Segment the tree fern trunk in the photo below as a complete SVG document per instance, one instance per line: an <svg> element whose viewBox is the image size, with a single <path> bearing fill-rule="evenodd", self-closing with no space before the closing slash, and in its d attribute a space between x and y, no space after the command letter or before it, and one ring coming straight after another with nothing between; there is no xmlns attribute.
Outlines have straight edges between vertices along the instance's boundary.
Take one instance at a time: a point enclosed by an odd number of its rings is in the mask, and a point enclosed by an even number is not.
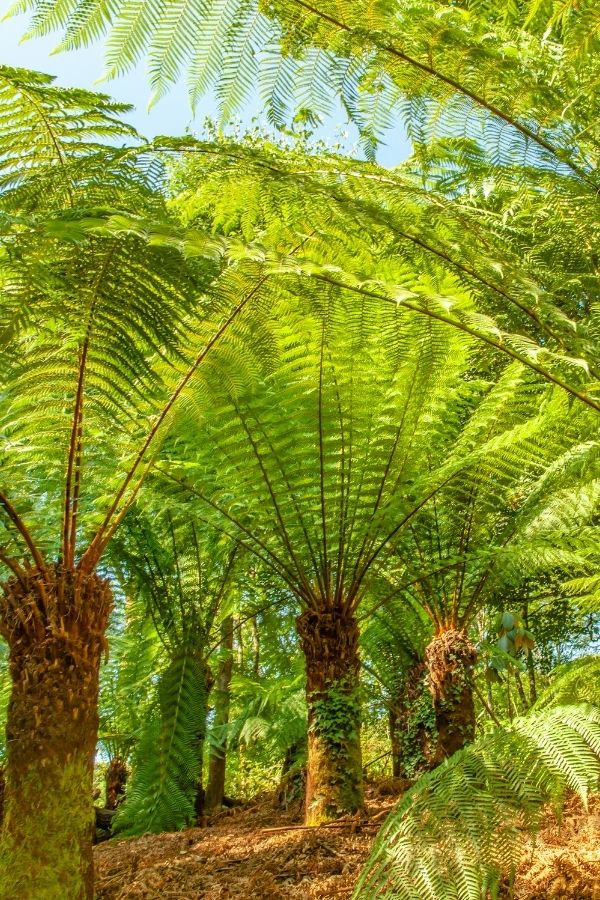
<svg viewBox="0 0 600 900"><path fill-rule="evenodd" d="M356 812L363 807L362 765L360 739L360 710L358 692L360 662L358 652L359 632L355 618L328 610L320 611L308 610L297 619L298 632L306 663L308 718L308 748L305 817L307 824L314 825L333 820L343 815Z"/></svg>
<svg viewBox="0 0 600 900"><path fill-rule="evenodd" d="M436 753L436 762L440 762L460 749L473 740L475 731L475 712L473 694L473 669L476 658L476 650L464 632L453 628L437 634L426 649L426 661L429 685L433 700L438 738Z"/></svg>
<svg viewBox="0 0 600 900"><path fill-rule="evenodd" d="M210 752L208 782L204 802L205 811L209 811L219 807L222 803L225 791L226 763L226 738L225 729L229 721L230 695L229 689L233 667L233 617L227 617L223 623L221 637L221 650L227 654L220 664L217 676L216 689L213 694L215 707L214 727L217 731L216 740L212 743Z"/></svg>
<svg viewBox="0 0 600 900"><path fill-rule="evenodd" d="M98 724L98 682L100 658L105 645L104 635L111 606L111 593L108 584L94 575L85 577L57 568L44 575L32 569L23 579L12 579L5 585L0 628L9 645L12 689L7 722L7 757L4 820L0 843L0 897L5 900L42 898L46 900L90 900L93 896L92 836L94 825L92 786Z"/></svg>
<svg viewBox="0 0 600 900"><path fill-rule="evenodd" d="M116 810L118 805L124 799L128 775L128 768L126 762L120 756L115 756L111 760L107 768L105 776L106 793L105 808L112 810Z"/></svg>
<svg viewBox="0 0 600 900"><path fill-rule="evenodd" d="M392 757L392 773L394 777L412 778L416 773L430 767L431 762L430 741L430 732L426 723L419 715L418 707L426 687L424 678L425 666L423 662L417 662L409 668L397 688L396 695L390 703L389 722Z"/></svg>

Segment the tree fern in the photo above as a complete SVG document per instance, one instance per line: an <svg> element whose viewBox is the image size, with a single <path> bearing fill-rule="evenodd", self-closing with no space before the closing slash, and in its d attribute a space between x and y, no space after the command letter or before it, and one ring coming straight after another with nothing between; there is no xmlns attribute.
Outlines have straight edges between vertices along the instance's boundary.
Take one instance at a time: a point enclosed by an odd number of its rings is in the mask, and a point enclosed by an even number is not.
<svg viewBox="0 0 600 900"><path fill-rule="evenodd" d="M390 816L378 836L371 855L359 879L354 896L364 898L404 898L414 900L477 900L497 893L502 877L513 878L525 835L534 833L540 822L545 802L559 803L567 788L576 791L585 803L588 792L597 789L600 772L600 716L593 707L560 707L516 721L510 729L503 729L484 736L415 784Z"/></svg>
<svg viewBox="0 0 600 900"><path fill-rule="evenodd" d="M133 146L120 155L121 169L108 145L104 170L92 151L88 170L84 153L74 203L38 188L40 169L20 171L19 196L6 190L4 251L0 256L2 287L0 317L8 325L0 353L3 457L1 490L3 583L0 610L0 630L11 646L12 699L7 717L18 715L15 697L21 700L25 717L44 706L47 729L31 719L31 733L20 727L7 752L6 825L0 838L6 863L0 890L6 897L18 895L40 845L35 837L42 808L53 809L56 790L69 810L44 844L45 859L35 866L34 893L48 893L59 878L72 894L92 891L88 822L91 814L92 763L98 730L96 686L111 601L111 583L96 572L99 560L141 488L176 405L208 353L255 294L263 278L250 278L245 298L225 290L213 303L205 290L221 272L221 265L199 263L205 252L186 263L169 237L170 218L163 199L152 187L153 166L129 166L138 153ZM50 703L48 686L24 674L34 659L49 658L61 663L48 667L65 702ZM14 122L2 120L3 158L10 170L22 142ZM43 770L18 748L22 742L31 749L35 740L54 763ZM62 95L41 83L38 87L60 125ZM37 802L22 801L33 780L19 775L19 766L36 768ZM92 134L100 116L90 99L78 115L84 124L89 113ZM30 589L35 592L37 615L32 619L22 614ZM13 94L21 95L21 76L9 76L16 89L5 96L5 105L14 108ZM147 215L160 239L151 241L138 216ZM68 755L47 748L58 740L70 745ZM57 154L46 158L48 177L57 167ZM231 266L226 274L240 286L239 268ZM86 651L63 651L71 640ZM73 140L71 158L78 160L78 144ZM30 653L33 645L41 645L40 656ZM13 689L17 682L26 686L23 692ZM110 175L115 165L123 177ZM43 143L38 160L43 168ZM73 112L67 95L65 109Z"/></svg>

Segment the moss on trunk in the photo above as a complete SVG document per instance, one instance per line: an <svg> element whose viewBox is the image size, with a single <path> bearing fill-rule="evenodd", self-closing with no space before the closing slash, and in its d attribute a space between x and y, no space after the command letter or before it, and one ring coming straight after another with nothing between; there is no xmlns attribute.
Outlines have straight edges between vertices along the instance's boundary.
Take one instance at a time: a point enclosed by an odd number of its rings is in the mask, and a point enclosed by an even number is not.
<svg viewBox="0 0 600 900"><path fill-rule="evenodd" d="M306 664L308 719L308 746L305 818L306 824L317 825L360 810L364 806L360 736L360 708L358 692L360 662L358 652L359 631L354 617L331 611L318 612L311 610L302 614L296 621Z"/></svg>
<svg viewBox="0 0 600 900"><path fill-rule="evenodd" d="M433 700L438 737L435 761L439 763L459 750L473 740L475 731L475 712L473 694L473 670L476 659L476 649L463 631L451 628L436 635L426 649L426 661L429 685Z"/></svg>
<svg viewBox="0 0 600 900"><path fill-rule="evenodd" d="M0 630L9 643L12 690L7 719L7 756L4 818L0 841L0 899L7 900L87 900L93 898L92 836L94 825L92 786L98 723L98 684L100 657L105 647L105 631L112 602L109 584L97 577L64 572L58 566L44 574L32 569L24 579L12 579L4 585Z"/></svg>

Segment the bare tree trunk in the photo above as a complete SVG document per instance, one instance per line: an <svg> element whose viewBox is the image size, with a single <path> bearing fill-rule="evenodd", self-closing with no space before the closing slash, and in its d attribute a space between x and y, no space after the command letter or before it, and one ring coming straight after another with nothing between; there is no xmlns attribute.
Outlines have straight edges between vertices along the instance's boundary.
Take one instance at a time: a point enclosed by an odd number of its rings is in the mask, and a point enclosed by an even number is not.
<svg viewBox="0 0 600 900"><path fill-rule="evenodd" d="M454 629L450 629L436 635L426 649L426 662L430 689L433 699L438 739L436 751L436 762L440 762L460 749L473 740L475 731L475 711L473 693L473 669L476 659L476 650L464 632Z"/></svg>
<svg viewBox="0 0 600 900"><path fill-rule="evenodd" d="M252 669L254 678L258 679L260 672L260 645L257 621L255 615L251 620L252 645L253 651L253 664Z"/></svg>
<svg viewBox="0 0 600 900"><path fill-rule="evenodd" d="M11 900L18 898L43 898L47 900L93 900L92 838L95 820L92 795L94 761L98 726L98 687L100 656L107 646L104 637L112 602L109 584L96 576L62 571L59 566L45 574L33 569L23 578L10 579L4 586L4 600L1 612L0 629L9 644L12 691L8 712L6 782L4 819L0 842L0 899Z"/></svg>
<svg viewBox="0 0 600 900"><path fill-rule="evenodd" d="M307 824L316 825L362 809L364 805L360 735L360 708L357 694L360 665L358 650L359 632L355 617L328 610L320 611L308 610L298 617L297 626L306 665L308 716L308 747L305 819Z"/></svg>
<svg viewBox="0 0 600 900"><path fill-rule="evenodd" d="M221 650L225 655L220 664L215 687L213 693L215 708L214 726L218 739L212 744L210 752L208 782L204 800L204 808L207 812L221 806L225 790L226 762L226 738L225 729L229 721L230 699L230 684L233 667L233 619L230 615L223 621L221 633Z"/></svg>
<svg viewBox="0 0 600 900"><path fill-rule="evenodd" d="M522 706L522 711L525 712L529 709L529 703L526 697L522 681L520 674L516 669L514 673L517 690Z"/></svg>
<svg viewBox="0 0 600 900"><path fill-rule="evenodd" d="M537 700L537 692L535 666L532 653L530 650L526 655L526 662L528 675L529 687L530 706L534 705ZM526 599L523 608L523 620L525 628L529 631L529 618L528 614L529 610L529 606L528 599Z"/></svg>

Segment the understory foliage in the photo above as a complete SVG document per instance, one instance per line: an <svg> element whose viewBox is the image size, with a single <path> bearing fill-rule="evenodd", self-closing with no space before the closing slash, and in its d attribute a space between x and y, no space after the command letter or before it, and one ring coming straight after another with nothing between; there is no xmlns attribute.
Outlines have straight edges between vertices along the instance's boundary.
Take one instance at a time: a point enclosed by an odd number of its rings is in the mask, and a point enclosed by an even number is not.
<svg viewBox="0 0 600 900"><path fill-rule="evenodd" d="M217 533L209 535L192 521L176 521L170 513L149 515L139 510L125 523L112 551L123 589L135 596L138 607L144 603L143 617L151 621L160 644L145 677L151 677L152 687L145 686L144 716L137 724L132 776L125 803L115 823L115 829L129 835L176 830L192 823L199 811L198 798L202 781L202 761L209 696L213 679L210 663L220 618L228 613L238 548L224 543ZM134 617L131 625L136 633L140 621Z"/></svg>
<svg viewBox="0 0 600 900"><path fill-rule="evenodd" d="M172 660L164 671L157 673L156 699L150 709L133 758L134 776L128 789L126 801L117 818L115 825L117 831L126 835L179 830L190 825L195 819L195 803L200 780L201 762L201 743L205 734L206 707L208 695L205 672L200 662L191 655Z"/></svg>

